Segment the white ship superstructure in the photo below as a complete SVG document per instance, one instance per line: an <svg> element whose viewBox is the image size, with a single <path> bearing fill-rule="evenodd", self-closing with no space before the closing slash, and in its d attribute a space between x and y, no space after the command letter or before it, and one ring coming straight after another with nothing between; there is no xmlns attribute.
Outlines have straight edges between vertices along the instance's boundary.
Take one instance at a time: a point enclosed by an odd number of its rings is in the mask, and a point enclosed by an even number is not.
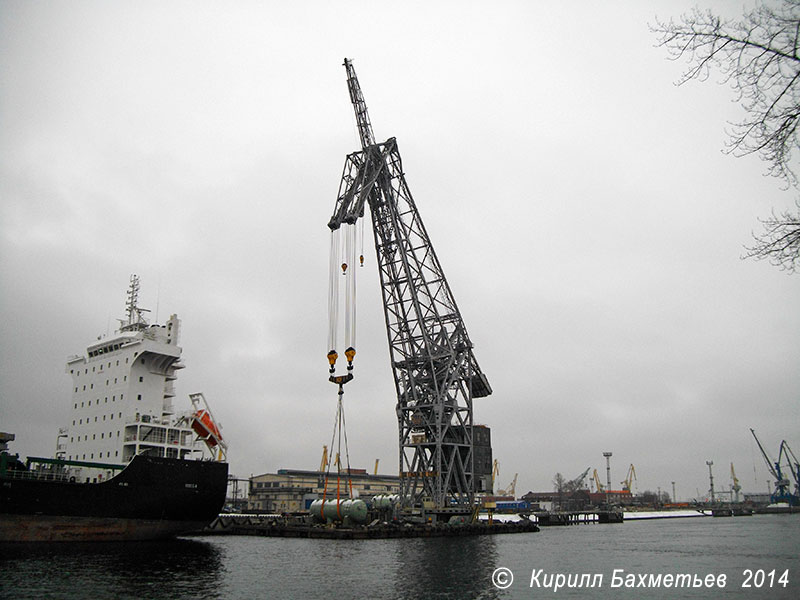
<svg viewBox="0 0 800 600"><path fill-rule="evenodd" d="M182 349L178 346L181 321L174 314L162 325L147 323L137 305L139 281L132 275L128 296L126 320L120 320L120 328L113 336L101 339L87 347L85 355L69 357L66 368L73 381L69 426L61 430L57 457L72 461L83 461L113 465L126 465L136 454L143 453L170 458L188 458L200 452L190 418L176 419L172 401L175 395L174 386L177 371L185 366L180 361ZM102 478L103 474L93 469L91 477Z"/></svg>

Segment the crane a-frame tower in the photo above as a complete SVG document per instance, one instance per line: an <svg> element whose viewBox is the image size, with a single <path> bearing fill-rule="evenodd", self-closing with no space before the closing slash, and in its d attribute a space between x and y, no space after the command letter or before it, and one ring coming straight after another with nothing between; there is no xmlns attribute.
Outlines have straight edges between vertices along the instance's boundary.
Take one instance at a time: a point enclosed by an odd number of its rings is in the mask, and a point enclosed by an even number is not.
<svg viewBox="0 0 800 600"><path fill-rule="evenodd" d="M328 224L332 232L363 217L366 204L371 215L391 362L397 395L396 411L399 431L399 465L402 501L405 507L422 507L433 513L464 512L472 509L477 484L473 438L473 399L490 395L492 391L474 356L472 343L405 179L395 137L376 144L363 95L351 61L345 58L348 89L355 112L362 149L347 156L333 215Z"/></svg>

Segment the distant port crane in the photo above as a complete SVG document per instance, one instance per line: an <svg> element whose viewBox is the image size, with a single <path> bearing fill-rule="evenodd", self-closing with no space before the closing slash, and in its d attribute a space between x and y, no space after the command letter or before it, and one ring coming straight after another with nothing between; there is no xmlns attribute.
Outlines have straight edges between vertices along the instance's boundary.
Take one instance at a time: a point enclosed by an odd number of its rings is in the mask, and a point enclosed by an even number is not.
<svg viewBox="0 0 800 600"><path fill-rule="evenodd" d="M731 489L732 500L738 503L740 500L740 495L741 487L738 479L735 473L734 465L731 461L731 478L732 482Z"/></svg>
<svg viewBox="0 0 800 600"><path fill-rule="evenodd" d="M605 487L600 480L598 473L596 468L595 468L592 475L591 479L594 483L597 493L601 493L605 491Z"/></svg>
<svg viewBox="0 0 800 600"><path fill-rule="evenodd" d="M511 496L516 498L516 485L518 477L518 473L515 473L514 477L510 484L504 489L499 489L497 494L501 496Z"/></svg>
<svg viewBox="0 0 800 600"><path fill-rule="evenodd" d="M784 439L779 448L778 460L774 461L770 458L757 437L752 427L750 430L762 454L770 472L774 479L775 488L771 496L772 503L787 503L791 506L800 506L800 496L797 483L800 483L800 467L795 459L794 469L789 460L789 453L793 456ZM789 479L785 477L783 473L782 460L784 456L789 463L788 468L793 475L797 475L796 480L795 493L791 493L791 483Z"/></svg>
<svg viewBox="0 0 800 600"><path fill-rule="evenodd" d="M386 328L397 398L396 409L399 433L399 473L403 507L423 507L429 514L472 513L475 492L479 491L481 478L476 474L473 438L473 399L490 395L492 390L473 353L473 345L406 181L395 137L377 144L366 106L351 60L345 59L348 89L355 114L362 149L347 156L332 217L327 225L331 231L331 277L338 282L340 266L348 293L345 300L345 340L348 374L335 376L336 349L331 342L328 356L332 382L341 384L352 378L352 364L355 354L353 309L357 235L356 225L369 207L377 258ZM332 292L328 306L339 306ZM357 261L363 265L363 251Z"/></svg>
<svg viewBox="0 0 800 600"><path fill-rule="evenodd" d="M632 485L633 481L637 481L636 473L634 465L630 464L625 480L621 481L622 489L625 491L632 492Z"/></svg>

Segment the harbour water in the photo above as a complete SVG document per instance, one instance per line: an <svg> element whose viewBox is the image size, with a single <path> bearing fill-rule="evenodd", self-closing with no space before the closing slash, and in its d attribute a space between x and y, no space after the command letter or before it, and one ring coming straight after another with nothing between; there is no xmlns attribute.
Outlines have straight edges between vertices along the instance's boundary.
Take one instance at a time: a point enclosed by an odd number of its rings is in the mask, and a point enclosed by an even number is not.
<svg viewBox="0 0 800 600"><path fill-rule="evenodd" d="M574 598L800 598L800 517L796 515L757 515L752 517L671 519L616 524L542 528L540 533L454 538L345 541L226 536L185 538L160 543L0 545L1 596L20 599L56 598L187 599L290 598L320 600L356 598L418 599L515 598L561 597ZM666 587L667 575L691 574L692 585L702 581L701 587ZM580 587L553 589L561 573L564 582L583 583ZM705 586L708 575L713 575L715 586ZM621 582L634 583L637 587L613 586ZM716 586L724 574L725 587Z"/></svg>

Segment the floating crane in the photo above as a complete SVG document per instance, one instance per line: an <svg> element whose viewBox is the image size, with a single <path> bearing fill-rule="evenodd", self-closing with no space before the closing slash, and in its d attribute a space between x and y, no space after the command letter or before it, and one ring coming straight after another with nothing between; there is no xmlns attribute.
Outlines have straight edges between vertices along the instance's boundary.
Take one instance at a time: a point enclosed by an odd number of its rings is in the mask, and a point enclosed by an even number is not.
<svg viewBox="0 0 800 600"><path fill-rule="evenodd" d="M800 505L800 497L797 493L792 494L790 488L791 482L783 474L781 463L781 459L786 453L786 444L783 440L779 449L778 461L773 461L766 452L757 437L752 427L750 430L764 458L769 470L775 481L775 488L771 496L772 503L787 503L791 506L796 506Z"/></svg>
<svg viewBox="0 0 800 600"><path fill-rule="evenodd" d="M349 302L355 295L356 223L363 224L365 205L369 207L377 258L386 328L397 398L396 409L399 432L399 474L403 507L424 507L429 514L471 513L478 485L473 448L473 399L490 395L492 390L473 353L473 345L406 181L396 138L376 143L366 105L352 62L344 60L351 103L354 109L362 149L347 156L332 217L327 225L331 231L331 276L340 265L348 293L345 300L345 338L354 324L354 309ZM337 352L333 342L328 357L332 381L350 379L355 346L345 340L348 374L335 376ZM331 293L328 306L339 306ZM345 247L343 260L337 260L341 247ZM336 235L343 229L344 242ZM363 252L357 260L363 264Z"/></svg>

